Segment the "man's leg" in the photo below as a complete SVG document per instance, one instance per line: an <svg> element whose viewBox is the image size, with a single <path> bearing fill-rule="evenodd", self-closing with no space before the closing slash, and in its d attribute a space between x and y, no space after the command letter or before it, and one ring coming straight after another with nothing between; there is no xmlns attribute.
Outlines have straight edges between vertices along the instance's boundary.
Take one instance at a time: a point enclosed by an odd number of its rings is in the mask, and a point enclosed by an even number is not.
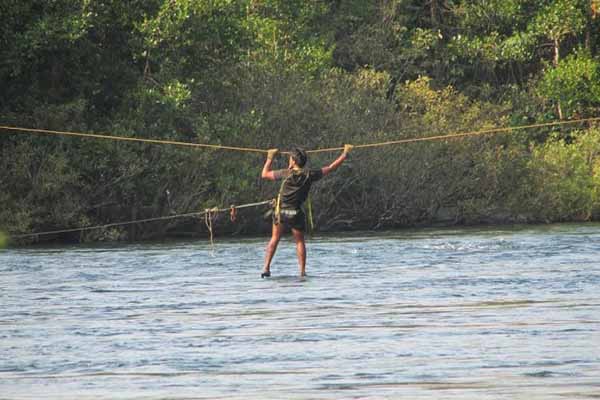
<svg viewBox="0 0 600 400"><path fill-rule="evenodd" d="M292 233L296 244L296 249L301 277L305 276L306 254L306 249L305 245L304 232L298 229L292 229Z"/></svg>
<svg viewBox="0 0 600 400"><path fill-rule="evenodd" d="M270 265L275 253L283 231L283 224L273 224L272 229L272 236L266 248L265 263L263 271L263 274L270 274Z"/></svg>

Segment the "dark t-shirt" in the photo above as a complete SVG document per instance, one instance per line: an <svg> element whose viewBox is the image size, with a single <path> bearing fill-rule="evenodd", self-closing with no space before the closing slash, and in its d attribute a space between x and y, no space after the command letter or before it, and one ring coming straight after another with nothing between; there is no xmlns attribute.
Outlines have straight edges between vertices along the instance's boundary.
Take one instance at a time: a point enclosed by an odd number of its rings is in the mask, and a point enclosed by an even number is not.
<svg viewBox="0 0 600 400"><path fill-rule="evenodd" d="M277 179L284 179L283 187L281 191L282 198L281 203L281 209L299 209L307 198L312 184L313 183L321 179L323 176L321 169L305 169L300 171L282 170L276 171L275 175Z"/></svg>

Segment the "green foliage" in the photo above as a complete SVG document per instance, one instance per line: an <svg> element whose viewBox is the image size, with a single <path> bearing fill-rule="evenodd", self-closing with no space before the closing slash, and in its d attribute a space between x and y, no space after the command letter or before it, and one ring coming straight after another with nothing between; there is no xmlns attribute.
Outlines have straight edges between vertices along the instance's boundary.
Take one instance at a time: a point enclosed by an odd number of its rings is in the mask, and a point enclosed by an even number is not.
<svg viewBox="0 0 600 400"><path fill-rule="evenodd" d="M583 30L586 23L586 9L589 5L588 0L554 0L540 8L537 14L530 25L530 30L538 35L547 37L552 40L560 41L568 35L577 34Z"/></svg>
<svg viewBox="0 0 600 400"><path fill-rule="evenodd" d="M58 223L78 225L86 223L85 219L81 219L79 215L82 205L80 200L84 188L77 170L72 168L64 150L59 146L48 145L45 150L28 142L24 142L14 145L3 146L2 157L3 162L1 166L3 171L11 170L11 175L3 175L2 186L12 189L2 194L1 199L4 205L1 215L0 224L6 227L10 227L12 231L22 232L36 226L51 226ZM18 159L11 155L18 155Z"/></svg>
<svg viewBox="0 0 600 400"><path fill-rule="evenodd" d="M565 116L578 115L595 115L600 105L600 62L592 57L587 51L581 50L560 61L556 67L547 67L539 83L538 89L541 95L551 101L561 103Z"/></svg>
<svg viewBox="0 0 600 400"><path fill-rule="evenodd" d="M527 21L526 2L516 1L487 0L475 2L463 2L455 6L454 12L458 18L458 22L460 29L459 33L452 35L449 45L451 52L459 56L475 60L481 58L491 69L498 63L504 63L514 61L525 61L531 57L532 37L525 30L525 21Z"/></svg>
<svg viewBox="0 0 600 400"><path fill-rule="evenodd" d="M247 62L256 63L266 68L273 66L277 68L287 68L313 74L317 73L331 65L332 51L328 36L316 34L323 29L318 25L325 21L330 7L324 2L307 2L296 0L270 0L259 2L251 2L247 7L246 26L252 37L254 42L247 51Z"/></svg>
<svg viewBox="0 0 600 400"><path fill-rule="evenodd" d="M220 1L209 1L175 0L177 1L164 1L156 16L147 19L138 26L145 38L145 53L151 65L156 64L162 73L164 68L171 74L177 74L188 77L199 77L202 73L236 61L241 55L246 39L246 32L243 21L243 13L244 9L241 2L224 0Z"/></svg>
<svg viewBox="0 0 600 400"><path fill-rule="evenodd" d="M490 32L496 31L500 28L506 31L510 32L516 24L523 25L524 15L523 10L527 2L519 0L484 0L472 2L458 2L454 7L454 12L460 19L461 28L477 34L486 34Z"/></svg>
<svg viewBox="0 0 600 400"><path fill-rule="evenodd" d="M9 238L7 234L1 231L0 232L0 250L2 250L6 248L8 244Z"/></svg>
<svg viewBox="0 0 600 400"><path fill-rule="evenodd" d="M600 131L596 130L585 131L573 135L570 143L558 138L549 141L542 145L534 147L528 167L530 171L532 190L532 197L528 205L532 214L548 221L588 221L600 210Z"/></svg>
<svg viewBox="0 0 600 400"><path fill-rule="evenodd" d="M600 99L598 49L600 20L585 0L382 1L222 0L200 1L185 0L71 1L0 1L3 24L0 28L0 116L1 124L260 148L301 146L315 148L396 140L553 120L558 103L568 118L597 115ZM318 186L314 196L316 217L322 229L395 227L419 224L565 220L599 218L598 191L597 131L591 127L573 136L566 126L549 139L548 129L438 142L417 143L372 149L357 149L349 163ZM259 180L262 159L253 155L161 146L4 133L0 133L0 227L12 234L102 224L272 198L278 185ZM49 238L74 241L149 238L200 231L198 221L174 221ZM255 232L267 227L249 210L234 231ZM332 154L320 154L310 161L315 168L331 162ZM286 167L282 157L277 167Z"/></svg>

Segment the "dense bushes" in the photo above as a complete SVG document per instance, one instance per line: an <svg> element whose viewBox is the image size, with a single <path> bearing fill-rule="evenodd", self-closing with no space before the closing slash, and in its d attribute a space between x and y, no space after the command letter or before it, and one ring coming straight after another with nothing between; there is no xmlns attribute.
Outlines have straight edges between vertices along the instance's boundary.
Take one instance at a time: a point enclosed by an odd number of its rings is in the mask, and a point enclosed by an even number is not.
<svg viewBox="0 0 600 400"><path fill-rule="evenodd" d="M556 136L551 137L547 142L532 149L531 158L528 163L528 175L530 176L531 188L523 204L527 205L529 213L535 220L552 221L587 221L598 214L600 207L600 132L597 128L586 131L574 132L567 140Z"/></svg>
<svg viewBox="0 0 600 400"><path fill-rule="evenodd" d="M587 2L578 0L503 2L423 2L400 0L382 2L224 1L208 2L181 0L84 2L65 0L48 3L31 0L14 7L0 2L6 24L0 31L1 124L263 148L300 146L315 148L377 142L598 115L600 104L598 45L600 22ZM320 229L390 228L417 225L593 220L599 216L599 132L597 127L576 125L552 130L548 128L445 141L416 143L356 151L344 168L320 184L314 194L315 214ZM16 134L0 133L0 230L21 233L196 211L208 207L252 202L274 196L278 186L258 178L263 159L254 154ZM169 222L52 237L58 240L138 239L197 233L204 228L199 220L174 220ZM236 225L217 223L222 232L256 233L268 228L259 210L247 210ZM321 166L335 157L335 153L315 155L311 165ZM550 30L544 28L545 15L566 16Z"/></svg>

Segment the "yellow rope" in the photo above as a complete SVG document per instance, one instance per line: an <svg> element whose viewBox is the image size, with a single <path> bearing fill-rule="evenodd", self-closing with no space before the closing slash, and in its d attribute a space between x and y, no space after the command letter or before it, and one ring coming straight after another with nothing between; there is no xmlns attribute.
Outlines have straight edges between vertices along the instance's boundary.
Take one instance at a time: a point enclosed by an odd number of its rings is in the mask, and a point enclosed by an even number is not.
<svg viewBox="0 0 600 400"><path fill-rule="evenodd" d="M115 141L125 141L172 145L194 147L239 151L263 153L267 153L267 150L252 148L239 147L207 144L184 142L166 140L150 139L97 134L74 132L60 131L41 129L25 128L6 126L0 126L0 129L18 132L24 132L45 134L69 136L91 138L117 140Z"/></svg>
<svg viewBox="0 0 600 400"><path fill-rule="evenodd" d="M472 136L477 136L489 134L510 132L511 131L528 129L561 125L588 122L599 121L600 117L593 117L595 118L590 118L575 120L533 124L511 127L495 128L483 130L467 132L462 132L444 135L430 136L389 141L377 143L354 145L354 148L361 148L378 147L390 145L424 141L443 140ZM333 147L331 148L327 148L311 150L307 151L307 153L316 153L338 151L343 150L345 147Z"/></svg>
<svg viewBox="0 0 600 400"><path fill-rule="evenodd" d="M166 216L135 220L126 221L93 226L85 227L64 229L17 235L10 235L12 239L21 239L48 235L57 234L79 232L101 229L140 223L159 221L181 218L201 216L209 213L229 212L233 209L240 209L264 205L271 204L272 200L258 202L245 204L237 206L232 206L228 208L218 208L208 209L204 211L181 214Z"/></svg>
<svg viewBox="0 0 600 400"><path fill-rule="evenodd" d="M307 202L306 200L307 206L307 216L309 228L309 233L312 235L314 232L314 223L312 205L312 200L309 192L307 198Z"/></svg>
<svg viewBox="0 0 600 400"><path fill-rule="evenodd" d="M0 126L0 130L46 134L70 136L136 142L184 146L192 147L260 153L267 153L269 150L262 149L208 144L184 142L154 139L145 139L141 138L73 132L6 126ZM600 121L600 117L594 117L574 120L550 122L510 127L496 128L466 132L460 132L451 134L395 140L376 143L364 144L358 144L353 147L356 148L382 147L383 146L415 142L453 139L471 136L476 136L521 130L587 122ZM307 153L318 153L338 151L343 150L343 146L327 148L308 150ZM282 154L292 154L283 150Z"/></svg>
<svg viewBox="0 0 600 400"><path fill-rule="evenodd" d="M0 130L59 135L125 141L207 148L258 153L266 153L269 151L261 149L218 145L151 139L73 132L6 126L0 125ZM365 148L415 142L453 139L471 136L476 136L520 130L587 122L600 121L600 117L595 117L574 120L551 122L509 127L497 128L443 135L421 137L366 144L355 145L354 148ZM97 229L103 229L130 224L204 215L206 224L210 232L212 243L212 228L211 213L223 212L243 208L273 203L273 200L254 203L233 207L220 209L216 208L199 212L113 223L88 227L57 230L11 236L14 240L45 235L78 232ZM310 150L306 153L317 153L337 151L343 150L343 146ZM280 199L274 203L278 209ZM291 152L281 152L286 155Z"/></svg>
<svg viewBox="0 0 600 400"><path fill-rule="evenodd" d="M220 210L216 207L211 209L206 209L204 214L205 220L205 224L209 233L211 248L214 252L214 244L213 223L213 214L217 214Z"/></svg>
<svg viewBox="0 0 600 400"><path fill-rule="evenodd" d="M64 229L34 233L15 235L11 235L11 238L16 239L21 239L25 238L57 234L78 232L91 230L104 229L112 227L122 226L131 224L149 222L196 216L204 213L202 212L196 212L192 213L183 214L159 217L144 219L127 221L86 227Z"/></svg>

